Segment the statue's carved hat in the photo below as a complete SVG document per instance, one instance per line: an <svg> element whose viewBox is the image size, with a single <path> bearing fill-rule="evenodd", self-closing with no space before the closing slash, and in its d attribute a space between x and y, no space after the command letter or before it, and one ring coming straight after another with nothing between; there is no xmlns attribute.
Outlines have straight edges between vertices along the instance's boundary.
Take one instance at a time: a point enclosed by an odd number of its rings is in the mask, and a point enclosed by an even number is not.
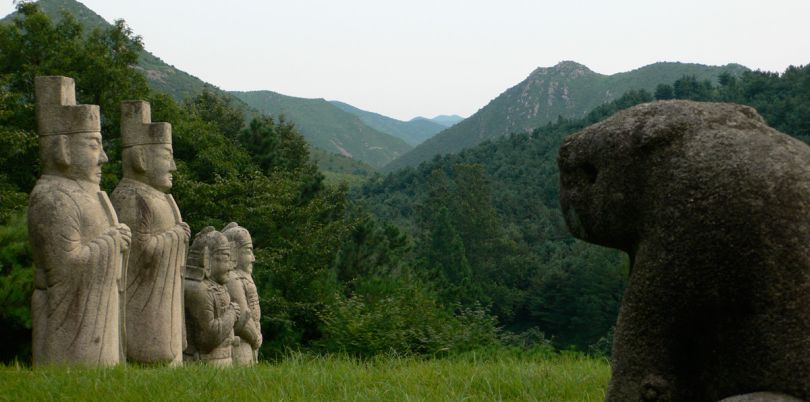
<svg viewBox="0 0 810 402"><path fill-rule="evenodd" d="M243 227L239 226L236 222L231 222L223 228L222 232L228 239L231 242L238 248L247 245L252 245L252 239L250 234L248 230Z"/></svg>
<svg viewBox="0 0 810 402"><path fill-rule="evenodd" d="M60 76L36 76L35 81L36 115L39 136L43 137L55 135L65 135L81 133L101 132L100 119L100 110L98 105L76 105L75 82L72 78Z"/></svg>
<svg viewBox="0 0 810 402"><path fill-rule="evenodd" d="M222 250L226 250L230 251L230 244L227 238L213 227L207 226L200 231L195 237L190 247L186 263L186 277L193 280L199 281L206 277L210 277L211 272L210 261L211 256L217 251Z"/></svg>
<svg viewBox="0 0 810 402"><path fill-rule="evenodd" d="M151 108L149 102L137 100L139 101L123 101L121 105L121 129L122 145L124 148L139 145L172 144L172 129L170 123L160 122L151 123Z"/></svg>

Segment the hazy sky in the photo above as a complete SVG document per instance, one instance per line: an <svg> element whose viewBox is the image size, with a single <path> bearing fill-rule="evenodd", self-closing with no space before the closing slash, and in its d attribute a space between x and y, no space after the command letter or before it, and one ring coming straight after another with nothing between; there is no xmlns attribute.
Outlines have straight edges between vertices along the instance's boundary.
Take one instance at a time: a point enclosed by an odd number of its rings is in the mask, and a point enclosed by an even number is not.
<svg viewBox="0 0 810 402"><path fill-rule="evenodd" d="M810 0L702 0L540 1L417 0L399 1L373 0L292 0L280 1L240 0L82 0L84 4L109 21L122 18L143 38L146 48L166 62L226 90L270 90L293 96L343 101L363 109L406 120L419 115L458 114L467 117L508 88L520 82L537 67L551 66L562 60L575 60L604 75L627 71L658 61L676 61L720 65L735 62L751 68L782 72L787 66L810 64ZM12 0L1 0L0 14L5 15L14 10Z"/></svg>

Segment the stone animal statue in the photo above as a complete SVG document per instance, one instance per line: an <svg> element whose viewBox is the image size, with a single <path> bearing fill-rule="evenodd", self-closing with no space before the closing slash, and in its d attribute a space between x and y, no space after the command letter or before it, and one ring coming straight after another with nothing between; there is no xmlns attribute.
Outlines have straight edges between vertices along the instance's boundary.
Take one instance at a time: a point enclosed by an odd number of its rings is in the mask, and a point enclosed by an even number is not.
<svg viewBox="0 0 810 402"><path fill-rule="evenodd" d="M126 352L128 360L141 363L163 363L173 365L182 364L184 343L183 273L190 234L190 228L182 219L176 203L168 192L172 186L172 174L176 169L173 159L171 125L167 123L152 123L150 103L142 101L124 101L121 110L121 126L123 178L110 196L120 220L131 228L133 236L126 278Z"/></svg>
<svg viewBox="0 0 810 402"><path fill-rule="evenodd" d="M669 101L638 105L567 138L559 151L560 201L569 229L577 238L628 252L631 262L629 283L622 302L613 345L613 372L606 401L716 401L724 398L739 401L810 399L810 147L769 127L751 107L730 104Z"/></svg>

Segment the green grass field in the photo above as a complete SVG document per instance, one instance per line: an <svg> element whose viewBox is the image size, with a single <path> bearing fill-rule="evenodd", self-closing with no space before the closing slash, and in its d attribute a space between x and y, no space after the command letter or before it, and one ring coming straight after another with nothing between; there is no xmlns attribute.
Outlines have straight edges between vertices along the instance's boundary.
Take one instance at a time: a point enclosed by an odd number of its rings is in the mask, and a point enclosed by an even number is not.
<svg viewBox="0 0 810 402"><path fill-rule="evenodd" d="M386 357L363 361L340 357L317 357L305 355L294 355L278 363L264 363L252 368L217 369L212 367L190 366L179 368L144 368L131 366L102 369L76 368L49 368L32 370L28 367L8 366L0 368L0 400L19 401L81 400L86 401L169 401L186 400L209 401L359 401L602 401L611 370L606 360L576 355L566 354L549 357L479 357L472 354L462 357L423 360L416 358Z"/></svg>

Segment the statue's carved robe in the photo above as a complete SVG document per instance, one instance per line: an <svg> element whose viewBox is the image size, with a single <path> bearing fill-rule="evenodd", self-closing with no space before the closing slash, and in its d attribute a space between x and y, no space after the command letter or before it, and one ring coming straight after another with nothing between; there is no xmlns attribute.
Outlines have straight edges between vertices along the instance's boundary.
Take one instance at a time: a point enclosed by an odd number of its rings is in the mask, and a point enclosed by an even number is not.
<svg viewBox="0 0 810 402"><path fill-rule="evenodd" d="M105 208L100 197L107 197L96 185L51 175L42 175L30 195L28 216L29 236L32 248L35 268L35 290L32 298L33 360L35 365L69 363L90 364L115 364L122 360L121 352L119 299L122 259L120 238L105 234L114 226L110 215L115 213L109 205Z"/></svg>
<svg viewBox="0 0 810 402"><path fill-rule="evenodd" d="M234 325L238 319L234 310L230 305L231 301L227 288L207 278L201 279L190 277L186 279L185 298L186 320L188 339L188 346L185 352L185 359L189 361L200 361L215 365L230 365L232 361L232 346L234 334Z"/></svg>
<svg viewBox="0 0 810 402"><path fill-rule="evenodd" d="M111 197L120 221L130 226L133 235L128 266L126 294L126 351L128 360L147 363L182 363L182 353L184 346L183 280L182 275L188 247L188 237L179 222L179 214L170 196L144 183L124 178L113 192Z"/></svg>
<svg viewBox="0 0 810 402"><path fill-rule="evenodd" d="M261 336L261 330L259 325L260 315L259 300L257 290L250 274L236 268L231 275L231 280L227 283L227 287L232 300L240 305L242 313L239 320L235 323L234 330L236 335L233 350L233 355L234 363L239 364L251 364L257 361L257 351L254 346L258 347L258 343Z"/></svg>

